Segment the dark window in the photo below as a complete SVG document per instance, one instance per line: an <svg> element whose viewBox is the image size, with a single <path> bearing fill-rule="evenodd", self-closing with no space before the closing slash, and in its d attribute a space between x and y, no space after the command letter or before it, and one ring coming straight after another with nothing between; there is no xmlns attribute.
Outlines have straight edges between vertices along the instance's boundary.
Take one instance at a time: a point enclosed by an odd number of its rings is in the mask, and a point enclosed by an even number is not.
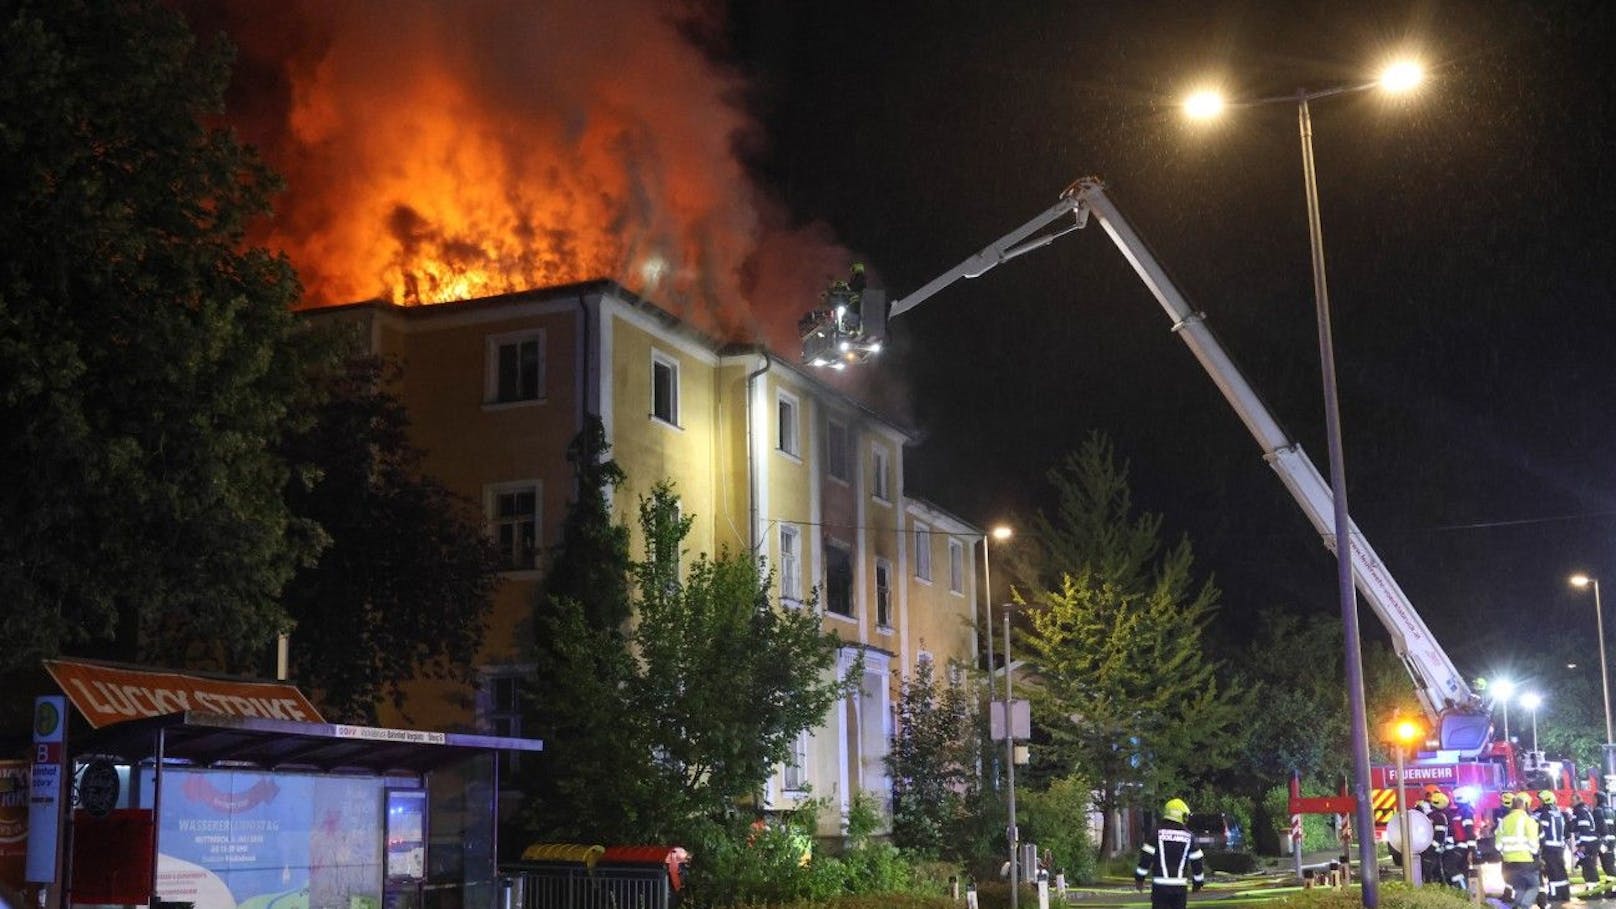
<svg viewBox="0 0 1616 909"><path fill-rule="evenodd" d="M845 616L853 616L853 568L851 551L843 545L829 544L826 550L826 611Z"/></svg>
<svg viewBox="0 0 1616 909"><path fill-rule="evenodd" d="M876 620L878 625L884 627L891 627L890 565L884 561L877 561L875 571L876 599Z"/></svg>
<svg viewBox="0 0 1616 909"><path fill-rule="evenodd" d="M541 396L541 351L538 339L530 338L518 342L501 344L498 349L496 402L506 402L536 400Z"/></svg>
<svg viewBox="0 0 1616 909"><path fill-rule="evenodd" d="M678 384L677 365L656 358L652 364L653 408L652 415L665 422L678 425Z"/></svg>
<svg viewBox="0 0 1616 909"><path fill-rule="evenodd" d="M493 519L496 541L504 558L504 570L526 570L536 567L537 541L537 489L529 488L497 492L494 497Z"/></svg>
<svg viewBox="0 0 1616 909"><path fill-rule="evenodd" d="M826 469L829 476L845 481L851 481L849 433L846 425L832 421L828 423L826 439L827 451L827 464Z"/></svg>

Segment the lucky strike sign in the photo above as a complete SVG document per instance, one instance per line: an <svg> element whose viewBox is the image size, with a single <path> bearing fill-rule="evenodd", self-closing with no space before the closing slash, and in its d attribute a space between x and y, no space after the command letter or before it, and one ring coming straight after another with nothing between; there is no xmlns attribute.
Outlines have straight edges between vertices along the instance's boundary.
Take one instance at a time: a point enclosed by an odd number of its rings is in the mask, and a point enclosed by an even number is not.
<svg viewBox="0 0 1616 909"><path fill-rule="evenodd" d="M224 680L174 673L145 671L63 660L46 660L45 667L90 725L97 728L122 721L189 711L227 715L323 723L321 715L297 687L287 684Z"/></svg>

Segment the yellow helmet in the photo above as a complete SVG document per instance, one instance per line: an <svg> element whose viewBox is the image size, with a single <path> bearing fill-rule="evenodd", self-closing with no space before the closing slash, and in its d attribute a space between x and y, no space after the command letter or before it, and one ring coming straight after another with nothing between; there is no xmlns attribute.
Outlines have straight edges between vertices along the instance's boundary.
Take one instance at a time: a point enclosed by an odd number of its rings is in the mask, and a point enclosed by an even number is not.
<svg viewBox="0 0 1616 909"><path fill-rule="evenodd" d="M1447 795L1440 791L1436 791L1429 794L1429 801L1433 808L1441 809L1447 807L1449 803L1449 799Z"/></svg>
<svg viewBox="0 0 1616 909"><path fill-rule="evenodd" d="M1189 807L1181 798L1171 798L1165 803L1162 813L1165 818L1179 822L1183 822L1189 813Z"/></svg>
<svg viewBox="0 0 1616 909"><path fill-rule="evenodd" d="M1539 792L1538 796L1540 801L1546 805L1557 805L1556 795L1553 791L1545 789Z"/></svg>

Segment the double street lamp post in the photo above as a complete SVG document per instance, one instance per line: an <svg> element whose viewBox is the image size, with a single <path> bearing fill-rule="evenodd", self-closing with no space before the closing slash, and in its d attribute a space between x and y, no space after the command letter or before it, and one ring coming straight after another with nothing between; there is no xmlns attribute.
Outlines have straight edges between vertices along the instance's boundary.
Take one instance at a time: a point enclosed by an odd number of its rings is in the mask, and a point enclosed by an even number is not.
<svg viewBox="0 0 1616 909"><path fill-rule="evenodd" d="M1616 775L1616 734L1613 734L1610 691L1606 651L1607 647L1603 627L1599 580L1584 574L1576 574L1569 579L1571 584L1579 588L1592 587L1595 598L1597 642L1600 660L1606 736L1603 746L1604 770L1608 787L1610 778Z"/></svg>
<svg viewBox="0 0 1616 909"><path fill-rule="evenodd" d="M1351 717L1357 830L1373 830L1369 791L1369 749L1360 638L1352 566L1351 526L1346 495L1345 473L1330 312L1312 138L1310 102L1317 99L1378 88L1399 92L1411 89L1422 80L1422 70L1414 63L1399 63L1385 69L1378 81L1317 91L1298 90L1295 96L1257 99L1238 106L1248 106L1293 100L1297 106L1310 241L1333 504L1333 525L1337 564L1337 589L1344 630L1346 680ZM1378 904L1378 885L1372 870L1377 862L1373 837L1360 837L1360 855L1363 905L1372 909ZM1191 116L1202 119L1220 114L1226 105L1220 94L1202 91L1188 98L1184 107Z"/></svg>

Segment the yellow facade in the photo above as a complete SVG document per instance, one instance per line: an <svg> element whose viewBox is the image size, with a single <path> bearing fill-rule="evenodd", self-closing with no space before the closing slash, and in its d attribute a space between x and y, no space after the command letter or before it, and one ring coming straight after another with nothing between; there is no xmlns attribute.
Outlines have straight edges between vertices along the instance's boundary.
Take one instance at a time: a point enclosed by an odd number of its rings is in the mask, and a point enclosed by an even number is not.
<svg viewBox="0 0 1616 909"><path fill-rule="evenodd" d="M631 531L631 553L643 552L637 521L638 500L659 480L673 480L684 514L693 518L690 552L758 551L775 571L775 587L787 609L817 600L826 626L844 640L843 669L864 655L863 691L843 703L801 743L800 753L777 772L764 795L771 808L789 808L809 793L845 808L855 793L868 791L885 805L889 789L885 765L899 683L919 659L971 662L976 651L976 529L932 505L903 497L904 430L821 382L796 364L751 348L727 348L611 282L594 282L465 302L410 308L367 302L310 315L354 323L370 348L403 366L399 386L430 473L451 488L483 504L493 533L516 564L502 577L480 662L484 683L477 691L423 681L411 687L404 716L384 715L384 722L520 733L519 716L500 681L523 672L530 612L545 550L555 544L572 492L573 473L565 450L588 414L598 415L627 481L615 494L611 510ZM916 576L917 539L929 544L931 579ZM832 816L820 832L838 832Z"/></svg>

